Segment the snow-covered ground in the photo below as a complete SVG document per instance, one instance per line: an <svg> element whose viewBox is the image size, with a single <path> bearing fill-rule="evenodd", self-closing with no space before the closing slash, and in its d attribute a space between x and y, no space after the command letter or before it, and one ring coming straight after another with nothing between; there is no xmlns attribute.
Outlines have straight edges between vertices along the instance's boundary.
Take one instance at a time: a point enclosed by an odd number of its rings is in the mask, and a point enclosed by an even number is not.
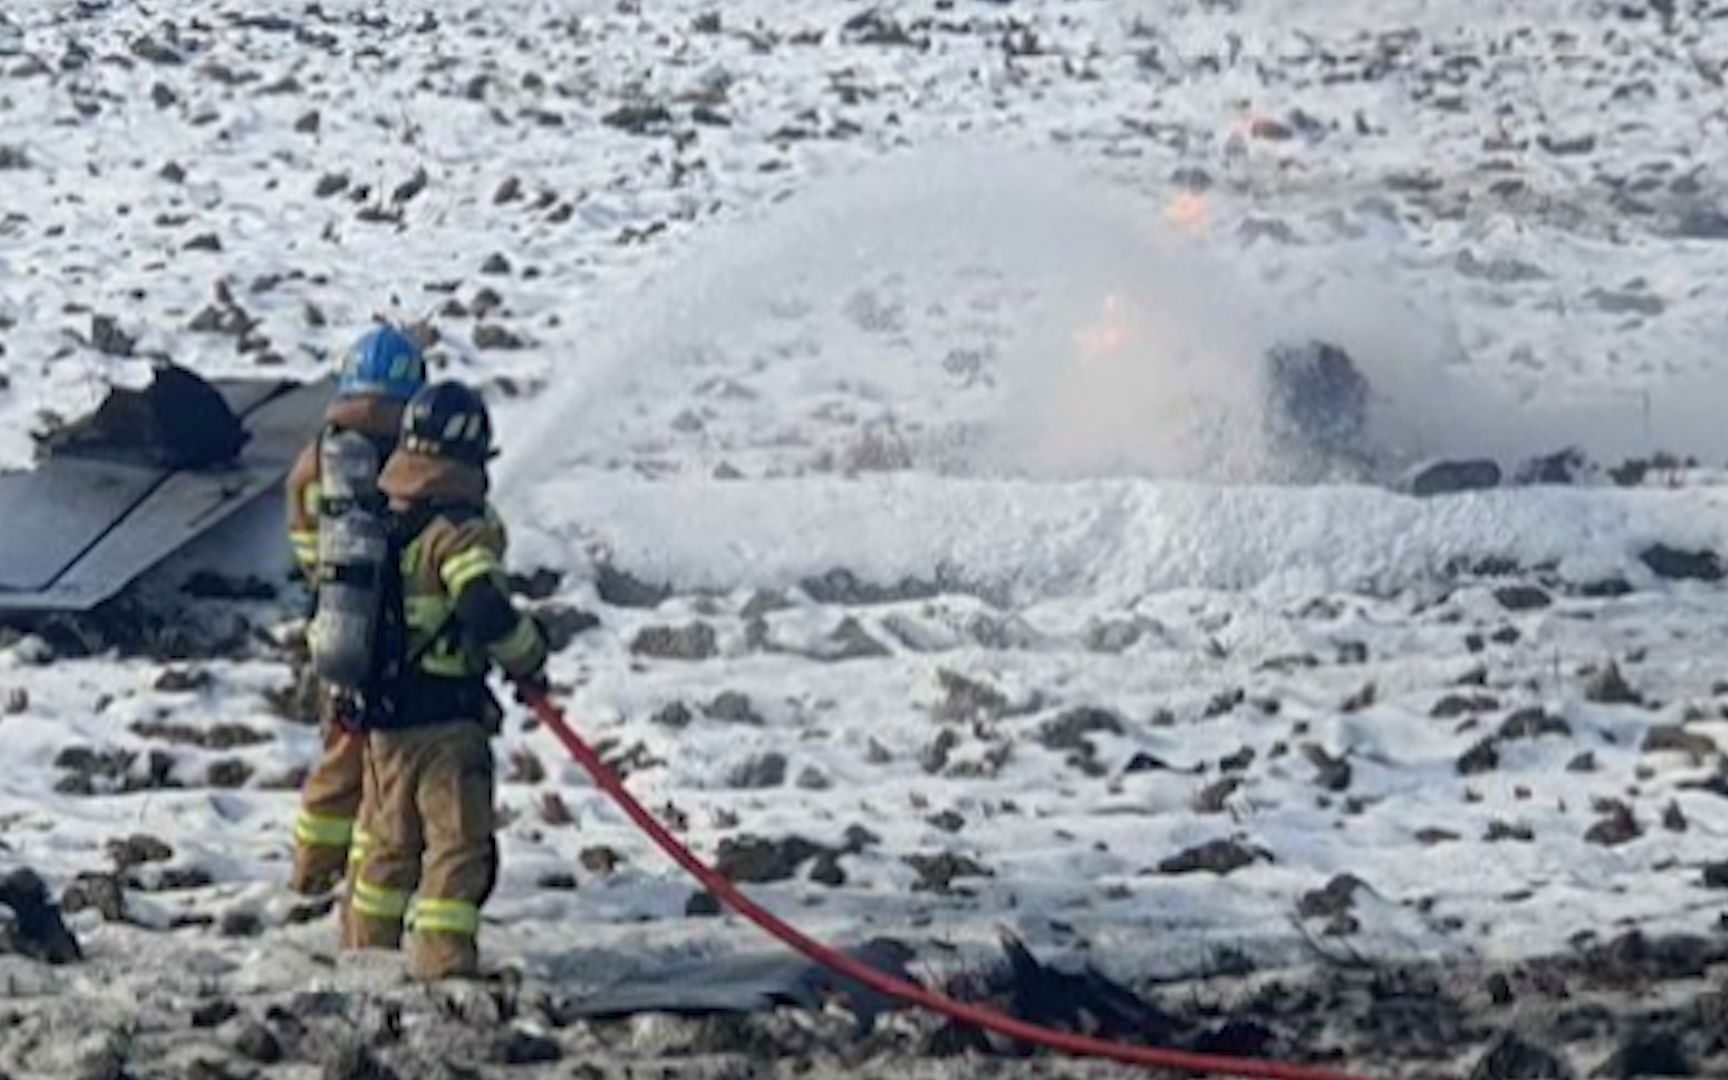
<svg viewBox="0 0 1728 1080"><path fill-rule="evenodd" d="M1728 599L1711 558L1724 537L1723 312L1728 309L1728 8L1718 3L1009 0L642 2L384 0L297 5L11 0L0 18L0 467L27 465L33 435L168 356L208 374L314 375L374 312L428 323L441 368L485 387L501 418L500 502L514 529L518 568L562 575L545 603L600 615L553 666L574 716L699 850L795 835L834 850L755 892L821 934L980 949L1007 927L1049 956L1084 955L1127 980L1339 960L1523 963L1623 932L1714 934L1728 820L1717 740L1728 733ZM52 659L34 639L0 649L4 857L67 885L136 861L121 911L77 913L94 959L81 973L7 972L35 1027L5 1044L0 1070L71 1076L54 1033L90 1023L174 1076L153 1033L183 999L397 991L389 964L331 957L333 928L282 894L295 782L316 734L283 714L288 611L239 605L259 633L245 660ZM505 861L487 952L564 995L658 964L757 947L729 924L685 915L693 890L519 717L499 744ZM1319 337L1346 346L1373 384L1370 467L1297 459L1269 416L1260 358L1270 345ZM1420 501L1374 484L1429 456L1493 456L1507 465L1573 445L1605 465L1669 450L1704 466ZM1309 895L1348 873L1364 885L1340 906Z"/></svg>

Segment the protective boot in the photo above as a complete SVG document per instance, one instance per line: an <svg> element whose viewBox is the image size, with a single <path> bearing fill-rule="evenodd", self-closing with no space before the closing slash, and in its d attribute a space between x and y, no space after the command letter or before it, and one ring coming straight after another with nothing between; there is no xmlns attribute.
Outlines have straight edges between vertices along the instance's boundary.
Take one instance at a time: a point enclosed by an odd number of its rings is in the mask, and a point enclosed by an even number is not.
<svg viewBox="0 0 1728 1080"><path fill-rule="evenodd" d="M412 936L408 953L408 973L412 978L422 981L435 981L447 979L471 979L479 977L480 973L477 939L470 934L416 930Z"/></svg>

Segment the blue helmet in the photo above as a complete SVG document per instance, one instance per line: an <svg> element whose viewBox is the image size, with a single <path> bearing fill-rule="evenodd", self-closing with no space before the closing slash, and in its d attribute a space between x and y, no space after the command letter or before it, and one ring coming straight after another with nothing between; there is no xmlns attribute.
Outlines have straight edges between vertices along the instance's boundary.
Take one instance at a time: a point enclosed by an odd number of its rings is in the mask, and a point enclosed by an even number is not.
<svg viewBox="0 0 1728 1080"><path fill-rule="evenodd" d="M374 396L405 402L411 398L426 382L427 370L420 348L412 338L392 326L381 324L373 327L352 344L343 354L338 389L339 397Z"/></svg>

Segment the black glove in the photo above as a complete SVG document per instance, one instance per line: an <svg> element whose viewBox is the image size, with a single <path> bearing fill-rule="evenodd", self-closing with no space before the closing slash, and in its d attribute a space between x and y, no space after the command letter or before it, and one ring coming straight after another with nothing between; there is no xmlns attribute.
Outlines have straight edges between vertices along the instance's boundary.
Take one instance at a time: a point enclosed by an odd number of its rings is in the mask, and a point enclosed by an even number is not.
<svg viewBox="0 0 1728 1080"><path fill-rule="evenodd" d="M513 692L516 700L526 706L545 698L550 694L551 684L543 668L530 674L514 677L513 682Z"/></svg>

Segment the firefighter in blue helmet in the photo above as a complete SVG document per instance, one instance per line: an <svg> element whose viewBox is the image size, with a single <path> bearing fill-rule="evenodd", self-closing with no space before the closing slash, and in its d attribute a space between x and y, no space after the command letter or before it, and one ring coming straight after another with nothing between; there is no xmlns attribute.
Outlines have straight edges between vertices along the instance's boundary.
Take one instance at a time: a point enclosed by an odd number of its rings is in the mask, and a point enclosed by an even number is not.
<svg viewBox="0 0 1728 1080"><path fill-rule="evenodd" d="M310 581L316 582L322 496L320 488L320 446L326 436L336 432L355 432L374 442L381 462L395 449L406 404L425 383L426 365L416 340L393 326L378 324L359 337L342 355L337 394L327 412L324 431L297 459L287 481L289 538L297 562ZM321 694L320 721L323 749L302 787L301 807L294 826L294 856L290 886L306 895L327 892L341 880L352 856L356 862L364 850L364 836L355 832L362 792L362 737L339 723Z"/></svg>
<svg viewBox="0 0 1728 1080"><path fill-rule="evenodd" d="M429 384L409 403L398 447L378 481L394 518L402 624L399 671L367 737L363 826L371 841L354 880L346 943L353 948L394 948L410 933L409 974L424 980L477 975L480 910L496 880L493 759L489 742L503 716L485 681L495 666L520 683L542 685L548 648L538 624L511 603L503 569L506 532L487 504L487 463L492 455L492 425L479 395L457 382Z"/></svg>

